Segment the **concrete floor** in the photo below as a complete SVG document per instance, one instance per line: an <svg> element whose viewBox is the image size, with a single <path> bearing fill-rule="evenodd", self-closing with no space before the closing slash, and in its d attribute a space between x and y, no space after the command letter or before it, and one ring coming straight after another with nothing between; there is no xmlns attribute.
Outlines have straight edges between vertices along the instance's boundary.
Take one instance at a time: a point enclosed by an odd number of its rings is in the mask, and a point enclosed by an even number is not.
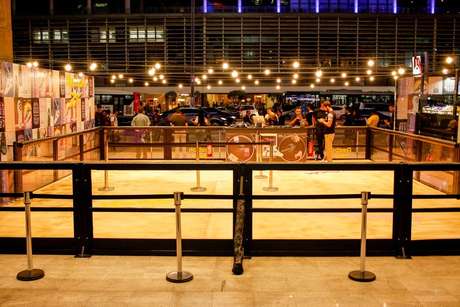
<svg viewBox="0 0 460 307"><path fill-rule="evenodd" d="M317 239L360 238L360 213L255 213L254 218L254 239ZM315 194L358 193L365 191L382 194L393 194L393 172L381 172L335 171L327 172L281 171L274 173L274 185L279 187L279 191L272 194ZM115 191L107 192L97 191L103 184L103 172L93 171L93 194L129 194L170 193L177 191L191 193L190 188L194 186L195 172L181 171L114 171L109 173L109 185L115 187ZM174 213L94 213L94 233L96 238L175 238ZM189 213L183 215L183 238L232 238L232 215L228 213ZM413 217L413 239L460 238L460 213L415 213ZM71 212L34 212L32 218L34 237L73 237L73 221ZM343 208L360 208L360 200L281 201L254 201L254 207ZM232 172L208 171L201 174L202 184L208 189L203 193L214 194L232 194ZM392 213L369 213L368 238L391 238L392 220ZM24 214L20 212L0 212L0 236L24 236ZM173 200L121 200L119 201L94 201L94 207L146 207L173 208ZM224 200L183 200L183 208L232 208L232 202ZM67 177L40 190L41 193L53 193L72 194L71 178ZM460 206L460 200L414 200L414 207L419 208L425 207ZM35 199L32 206L47 206L72 207L72 200ZM440 192L418 182L414 182L414 194L441 194ZM254 179L254 194L267 194L262 188L268 185L267 179ZM369 206L375 208L392 208L392 200L371 200ZM24 206L20 200L7 205L10 206ZM36 176L42 175L37 171Z"/></svg>
<svg viewBox="0 0 460 307"><path fill-rule="evenodd" d="M244 261L245 275L235 276L231 273L232 258L228 257L184 257L184 269L194 273L194 280L186 284L170 284L165 279L165 274L175 268L175 259L171 257L139 257L97 256L87 259L77 259L70 256L35 256L35 267L45 270L46 275L44 279L32 282L20 282L15 279L16 273L24 268L26 260L24 255L0 255L0 306L198 306L202 307L213 306L355 306L460 306L460 257L416 257L411 260L400 260L390 257L381 258L377 257L368 258L368 269L378 275L374 283L359 283L349 280L347 276L350 271L358 268L358 258L255 258Z"/></svg>

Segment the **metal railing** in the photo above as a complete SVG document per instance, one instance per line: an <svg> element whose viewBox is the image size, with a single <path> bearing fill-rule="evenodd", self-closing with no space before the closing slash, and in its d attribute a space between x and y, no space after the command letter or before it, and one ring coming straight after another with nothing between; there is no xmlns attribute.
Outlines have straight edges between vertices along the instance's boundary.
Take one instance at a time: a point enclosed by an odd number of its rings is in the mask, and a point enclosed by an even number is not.
<svg viewBox="0 0 460 307"><path fill-rule="evenodd" d="M233 192L229 194L197 194L183 193L183 199L233 200L233 208L212 207L208 208L183 208L181 213L232 213L234 230L238 219L242 220L242 249L246 256L267 255L356 255L359 250L359 240L353 239L331 240L288 240L270 239L262 240L253 238L253 218L255 214L262 213L280 214L285 213L361 213L360 208L323 207L276 207L253 207L253 200L277 200L360 199L362 194L307 194L303 195L281 194L254 194L253 176L259 171L385 171L393 173L394 191L388 194L370 194L370 199L388 199L393 201L392 208L377 207L369 206L368 213L385 213L392 214L392 239L368 239L368 255L393 255L406 258L414 254L459 253L460 239L422 240L412 240L412 215L422 213L460 212L460 207L413 208L412 203L414 199L434 199L443 200L460 198L459 194L413 194L414 171L460 171L460 163L333 163L329 164L303 163L199 163L110 163L54 162L50 163L28 162L0 163L0 164L0 170L67 170L72 172L73 194L55 194L31 193L30 199L64 199L73 201L73 207L32 207L32 212L69 212L73 213L74 233L73 238L34 238L34 249L44 252L74 253L82 257L94 254L174 254L174 240L162 239L94 238L93 231L94 218L93 213L106 213L110 212L127 213L173 213L175 208L129 207L93 207L93 200L158 199L173 199L173 194L124 194L94 195L92 191L92 171L178 171L230 171L233 175ZM193 239L183 240L184 254L207 255L233 255L235 236L235 231L232 239ZM1 252L22 252L21 238L0 238ZM2 206L0 212L24 211L23 207ZM242 219L237 218L238 201L244 201L244 215ZM21 197L22 193L1 193L0 197Z"/></svg>

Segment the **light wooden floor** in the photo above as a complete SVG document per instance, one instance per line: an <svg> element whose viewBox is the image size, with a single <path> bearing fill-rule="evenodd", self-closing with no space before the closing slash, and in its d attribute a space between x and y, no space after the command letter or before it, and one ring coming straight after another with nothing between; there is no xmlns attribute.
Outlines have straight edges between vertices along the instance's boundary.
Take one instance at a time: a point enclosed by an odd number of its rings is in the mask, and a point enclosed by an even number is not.
<svg viewBox="0 0 460 307"><path fill-rule="evenodd" d="M254 213L254 239L317 239L360 238L360 213ZM279 187L279 191L272 194L317 194L358 193L365 191L382 194L391 194L393 190L393 172L383 172L333 171L329 172L277 171L274 175L274 185ZM109 176L110 185L116 188L111 192L101 192L97 189L103 185L103 171L93 171L93 193L131 194L170 193L177 191L189 193L195 179L195 171L112 171ZM94 213L94 235L99 238L175 238L174 213ZM185 213L183 217L183 238L232 238L232 215L228 213ZM415 213L413 217L413 239L460 238L460 213ZM46 212L33 212L32 222L34 237L73 237L73 224L72 213ZM295 207L360 208L360 200L338 200L290 201L254 201L254 207ZM201 173L202 183L207 189L207 194L232 194L232 172L214 171L207 171ZM391 238L392 220L392 213L368 213L368 238ZM0 236L12 237L24 235L24 214L20 212L0 212ZM173 200L124 200L122 201L94 201L94 207L146 207L173 208ZM233 202L222 200L183 200L183 208L231 208ZM71 178L67 177L40 190L39 193L53 193L72 194ZM460 202L456 200L414 200L414 207L419 208L425 207L460 206ZM35 199L32 206L72 206L72 200L53 200ZM440 194L440 192L420 183L414 182L414 194ZM254 179L254 194L268 194L262 188L268 185L267 179ZM371 200L369 206L376 208L392 208L392 200ZM23 206L19 200L7 206Z"/></svg>

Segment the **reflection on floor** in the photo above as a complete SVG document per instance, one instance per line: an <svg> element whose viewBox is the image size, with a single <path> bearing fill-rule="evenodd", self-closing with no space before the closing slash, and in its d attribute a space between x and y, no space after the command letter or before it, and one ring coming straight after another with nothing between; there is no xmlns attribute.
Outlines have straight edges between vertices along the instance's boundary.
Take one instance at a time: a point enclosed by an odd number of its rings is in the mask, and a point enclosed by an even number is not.
<svg viewBox="0 0 460 307"><path fill-rule="evenodd" d="M293 239L360 238L360 213L254 213L254 239ZM279 191L272 194L319 194L358 193L365 191L381 194L393 194L393 172L384 172L332 171L328 172L286 171L274 172L274 185L279 187ZM192 193L189 189L195 185L195 171L114 171L109 173L109 185L115 188L112 192L102 192L98 190L103 184L103 171L93 171L93 194L163 194L178 191ZM94 213L94 237L117 238L175 238L174 213ZM228 213L185 213L183 217L183 238L232 238L232 215ZM460 238L460 213L418 213L413 215L413 239ZM73 221L71 212L33 212L33 233L35 237L73 237ZM359 200L282 201L254 201L254 207L277 207L360 208ZM201 173L202 183L207 189L204 193L213 194L232 194L232 173L221 171L207 171ZM368 238L391 238L392 220L392 213L369 213ZM24 216L22 212L0 212L0 236L24 236ZM146 207L173 208L172 200L122 200L118 201L93 201L94 207ZM223 200L186 200L183 201L183 208L232 208L232 202ZM67 177L40 190L41 193L53 193L72 194L71 178ZM449 206L459 206L460 202L456 200L417 200L413 203L415 208ZM72 207L72 200L55 200L35 199L32 206L59 206ZM414 182L414 194L440 194L440 192L420 183ZM254 179L254 194L268 194L262 189L269 184L267 179ZM392 200L371 200L369 206L375 208L392 208ZM12 206L23 206L20 200L7 205Z"/></svg>
<svg viewBox="0 0 460 307"><path fill-rule="evenodd" d="M372 283L359 283L349 280L347 276L350 271L358 268L358 258L293 258L289 257L269 258L253 258L244 262L245 273L239 277L231 274L232 257L184 257L184 269L194 273L194 280L185 284L170 284L165 279L166 273L175 269L175 259L171 257L144 257L94 256L88 259L77 259L70 256L35 256L36 267L45 270L46 276L42 280L31 282L20 282L15 279L16 273L25 267L25 256L11 255L0 255L2 274L0 278L0 306L181 306L219 307L258 306L367 306L432 306L455 307L460 306L460 257L416 257L410 260L400 260L390 257L381 258L375 257L368 258L368 269L376 274L377 280Z"/></svg>

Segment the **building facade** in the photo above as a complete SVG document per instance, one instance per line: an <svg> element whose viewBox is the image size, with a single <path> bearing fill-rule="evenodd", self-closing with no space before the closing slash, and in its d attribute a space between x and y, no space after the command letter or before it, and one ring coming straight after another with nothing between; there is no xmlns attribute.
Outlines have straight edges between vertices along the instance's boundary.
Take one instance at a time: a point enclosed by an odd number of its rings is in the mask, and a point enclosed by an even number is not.
<svg viewBox="0 0 460 307"><path fill-rule="evenodd" d="M338 79L345 73L350 81L360 85L392 85L391 72L400 67L410 68L412 56L427 54L431 73L441 72L446 55L456 55L460 47L460 18L460 1L452 0L249 0L196 0L195 11L194 45L192 38L191 1L177 0L150 1L146 0L36 0L32 3L24 0L13 0L14 60L21 63L35 59L48 68L61 69L67 63L71 63L73 71L87 71L90 63L97 62L98 85L124 85L110 83L111 74L124 74L126 84L131 77L134 85L158 85L167 84L171 86L190 83L192 73L201 78L210 68L215 71L201 82L217 85L218 79L228 83L233 78L221 68L224 62L230 65L229 71L237 70L242 81L249 75L268 87L276 77L290 83L294 72L298 73L297 84L304 86L316 81L315 71L322 70L323 80ZM156 81L147 72L156 63L161 63L163 78ZM373 59L376 64L369 75L368 59ZM294 70L292 64L297 60L301 66ZM370 74L375 78L369 81ZM192 60L192 48L195 54Z"/></svg>

